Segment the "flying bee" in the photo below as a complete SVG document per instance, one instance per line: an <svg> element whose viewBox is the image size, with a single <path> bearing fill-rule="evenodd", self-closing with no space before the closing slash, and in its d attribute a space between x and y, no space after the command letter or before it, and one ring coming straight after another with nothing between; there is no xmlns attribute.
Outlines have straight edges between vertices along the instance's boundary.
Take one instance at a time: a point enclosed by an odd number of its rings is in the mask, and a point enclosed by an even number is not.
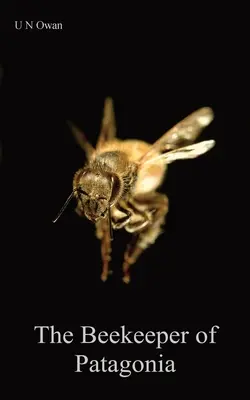
<svg viewBox="0 0 250 400"><path fill-rule="evenodd" d="M110 272L109 265L111 258L111 242L113 238L113 230L124 229L134 236L125 251L123 265L123 281L128 284L130 280L130 268L137 260L144 250L154 243L162 231L169 208L168 196L157 191L163 182L166 175L168 164L181 159L190 159L195 158L209 151L215 144L215 140L207 140L193 144L205 127L210 124L214 116L211 108L205 107L199 109L188 116L165 133L153 145L138 139L119 140L116 135L116 124L113 101L109 96L105 101L99 136L95 149L89 142L83 133L72 122L68 123L77 142L84 151L87 159L85 166L76 172L73 179L73 190L56 218L53 222L56 222L74 196L77 201L77 206L75 210L80 217L85 217L95 224L97 237L101 242L102 270L101 279L105 282Z"/></svg>

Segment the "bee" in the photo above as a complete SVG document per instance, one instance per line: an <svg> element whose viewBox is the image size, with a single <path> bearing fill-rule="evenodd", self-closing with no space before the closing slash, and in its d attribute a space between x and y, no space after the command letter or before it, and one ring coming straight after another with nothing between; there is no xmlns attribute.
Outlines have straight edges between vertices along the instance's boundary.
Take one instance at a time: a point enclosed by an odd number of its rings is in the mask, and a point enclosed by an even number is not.
<svg viewBox="0 0 250 400"><path fill-rule="evenodd" d="M153 245L158 237L163 231L169 207L168 197L158 191L166 176L168 165L176 160L196 158L210 150L215 144L215 140L206 140L198 143L194 143L204 128L210 124L214 117L213 110L208 107L199 108L173 127L152 144L138 139L132 139L122 140L117 137L117 132L113 99L107 96L104 102L104 108L100 126L100 130L95 149L89 142L83 132L70 121L67 122L78 144L85 152L86 162L84 166L75 173L73 180L73 190L53 222L57 221L71 200L75 198L77 202L76 211L79 216L86 218L95 224L96 237L101 241L102 270L101 277L102 281L106 281L111 272L109 267L111 259L111 242L113 238L113 230L124 229L131 234L132 238L125 251L123 263L123 282L130 283L130 267L135 264L139 257L149 246Z"/></svg>

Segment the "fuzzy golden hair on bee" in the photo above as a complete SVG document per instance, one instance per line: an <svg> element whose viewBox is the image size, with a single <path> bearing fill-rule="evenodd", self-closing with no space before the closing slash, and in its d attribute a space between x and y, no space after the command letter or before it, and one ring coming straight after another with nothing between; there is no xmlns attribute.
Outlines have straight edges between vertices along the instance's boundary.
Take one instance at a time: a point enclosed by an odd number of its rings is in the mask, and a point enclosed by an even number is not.
<svg viewBox="0 0 250 400"><path fill-rule="evenodd" d="M86 218L96 225L96 236L101 242L102 271L101 278L105 282L110 274L111 250L111 242L113 238L113 230L124 229L132 235L132 240L128 245L124 255L123 267L123 282L130 283L130 267L137 262L139 256L150 246L153 245L160 234L165 223L169 207L168 196L158 191L166 176L168 165L175 161L192 159L200 156L211 150L215 144L215 140L206 140L195 143L204 128L210 124L214 117L213 110L209 107L200 108L189 115L165 133L153 144L137 139L128 139L122 140L117 137L117 131L113 101L109 96L105 100L99 135L95 147L88 141L86 135L70 121L67 121L75 139L86 155L86 164L75 173L73 180L73 190L53 223L57 221L71 200L75 198L77 203L76 211L79 216Z"/></svg>

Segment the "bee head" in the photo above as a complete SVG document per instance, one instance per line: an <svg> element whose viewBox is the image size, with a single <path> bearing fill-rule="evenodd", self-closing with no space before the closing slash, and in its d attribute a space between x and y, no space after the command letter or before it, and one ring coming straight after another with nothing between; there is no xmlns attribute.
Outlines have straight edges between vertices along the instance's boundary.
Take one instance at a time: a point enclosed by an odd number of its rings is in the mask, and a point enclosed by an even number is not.
<svg viewBox="0 0 250 400"><path fill-rule="evenodd" d="M81 170L76 173L73 184L75 195L78 201L78 206L89 221L95 222L98 220L107 216L110 207L115 203L120 190L120 183L119 178L115 175L103 171Z"/></svg>
<svg viewBox="0 0 250 400"><path fill-rule="evenodd" d="M64 211L71 200L75 196L78 201L78 208L85 216L89 220L94 223L103 218L107 218L109 225L111 239L113 239L112 232L110 209L118 200L122 191L122 183L120 179L116 174L103 171L95 171L87 169L82 169L77 171L74 177L73 184L73 190L61 209L53 222L56 222Z"/></svg>

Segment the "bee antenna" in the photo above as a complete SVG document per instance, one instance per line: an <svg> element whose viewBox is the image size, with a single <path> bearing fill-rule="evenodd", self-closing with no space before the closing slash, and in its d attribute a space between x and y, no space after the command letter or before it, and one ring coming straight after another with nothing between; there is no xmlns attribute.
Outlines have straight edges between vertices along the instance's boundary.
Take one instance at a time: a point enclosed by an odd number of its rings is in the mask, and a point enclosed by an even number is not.
<svg viewBox="0 0 250 400"><path fill-rule="evenodd" d="M59 212L57 216L52 222L55 223L60 217L66 208L73 197L75 192L75 190L72 191L72 192L65 202L63 206Z"/></svg>

